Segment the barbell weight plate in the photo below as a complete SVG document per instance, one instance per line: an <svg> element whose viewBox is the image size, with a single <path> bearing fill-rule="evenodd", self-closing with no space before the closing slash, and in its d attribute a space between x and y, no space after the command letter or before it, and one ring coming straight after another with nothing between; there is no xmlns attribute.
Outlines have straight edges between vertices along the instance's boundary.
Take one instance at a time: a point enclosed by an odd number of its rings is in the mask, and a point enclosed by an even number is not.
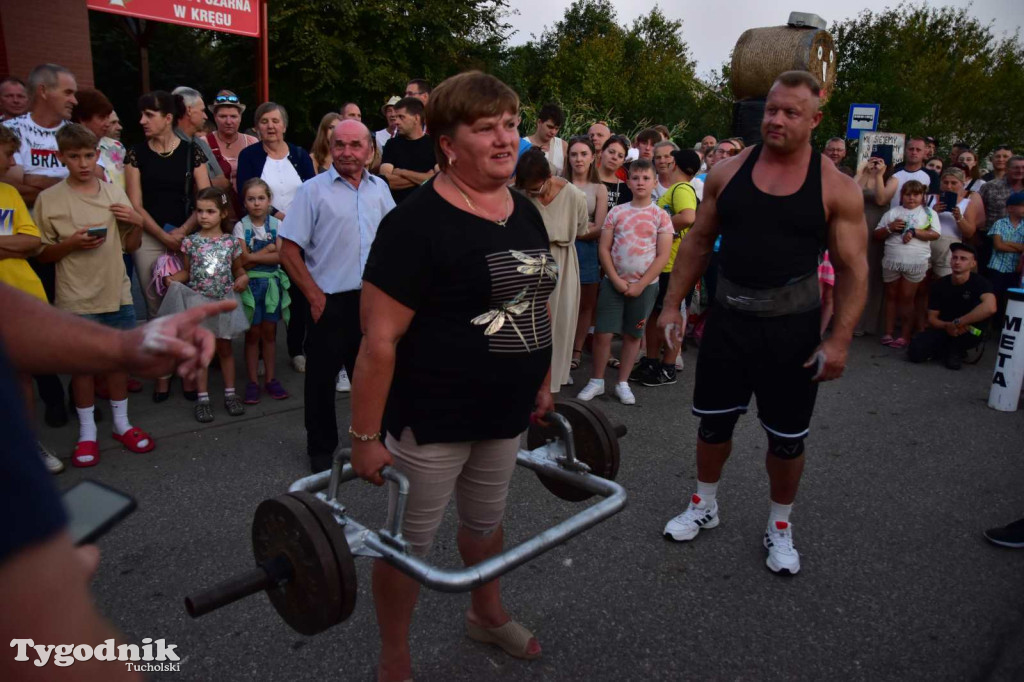
<svg viewBox="0 0 1024 682"><path fill-rule="evenodd" d="M292 578L281 585L266 590L269 599L283 620L297 632L311 637L339 622L342 611L342 584L337 560L330 542L315 514L302 503L286 494L263 501L258 507L254 516L252 530L253 553L258 564L283 554L292 564Z"/></svg>
<svg viewBox="0 0 1024 682"><path fill-rule="evenodd" d="M338 568L341 587L341 610L338 622L342 622L351 616L356 604L357 594L357 577L355 563L343 527L334 519L330 506L309 492L296 492L289 495L304 505L315 515L332 547Z"/></svg>
<svg viewBox="0 0 1024 682"><path fill-rule="evenodd" d="M573 428L576 458L590 466L591 474L613 480L618 470L618 448L614 433L607 425L607 420L597 410L576 399L561 399L555 403L555 411L565 417ZM580 502L589 499L594 494L538 472L539 481L552 493L565 501ZM560 431L555 424L544 427L535 423L527 432L527 446L530 450L543 446L548 440L560 437Z"/></svg>
<svg viewBox="0 0 1024 682"><path fill-rule="evenodd" d="M604 458L608 466L604 478L615 481L620 465L620 454L619 437L615 428L605 414L592 404L584 401L573 400L583 409L590 411L600 428L602 433L609 444L608 457Z"/></svg>

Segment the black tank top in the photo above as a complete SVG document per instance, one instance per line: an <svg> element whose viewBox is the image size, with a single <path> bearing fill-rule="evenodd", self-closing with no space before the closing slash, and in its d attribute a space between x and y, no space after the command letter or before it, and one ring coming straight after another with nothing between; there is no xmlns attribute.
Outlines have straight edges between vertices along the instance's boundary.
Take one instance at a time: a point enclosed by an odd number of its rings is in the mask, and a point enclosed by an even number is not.
<svg viewBox="0 0 1024 682"><path fill-rule="evenodd" d="M826 248L827 222L823 203L820 154L812 150L809 167L803 184L796 193L786 196L776 196L764 193L754 185L752 171L763 147L757 144L740 169L723 190L717 201L717 210L722 238L719 259L722 276L739 285L759 289L780 287L815 272L819 263L819 256Z"/></svg>

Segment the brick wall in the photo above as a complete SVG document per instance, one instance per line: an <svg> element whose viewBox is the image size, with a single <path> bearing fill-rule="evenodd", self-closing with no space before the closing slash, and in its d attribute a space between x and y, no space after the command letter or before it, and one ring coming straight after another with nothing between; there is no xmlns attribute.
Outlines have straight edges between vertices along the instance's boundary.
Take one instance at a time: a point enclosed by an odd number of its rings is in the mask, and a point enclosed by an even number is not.
<svg viewBox="0 0 1024 682"><path fill-rule="evenodd" d="M48 62L57 63L71 70L76 76L78 87L92 87L94 83L87 8L84 0L0 0L0 66L4 67L0 74L12 74L24 79L35 65Z"/></svg>

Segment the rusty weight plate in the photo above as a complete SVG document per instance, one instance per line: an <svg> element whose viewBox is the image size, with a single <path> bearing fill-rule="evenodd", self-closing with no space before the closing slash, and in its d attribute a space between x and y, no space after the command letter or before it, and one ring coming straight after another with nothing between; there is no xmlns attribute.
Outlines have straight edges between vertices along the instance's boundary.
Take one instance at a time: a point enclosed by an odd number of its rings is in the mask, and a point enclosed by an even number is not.
<svg viewBox="0 0 1024 682"><path fill-rule="evenodd" d="M563 399L555 403L555 411L567 419L573 430L576 458L588 465L594 475L613 480L619 468L619 449L614 432L604 415L584 402L574 399ZM591 493L566 483L538 473L538 478L547 489L560 498L572 502L584 501L592 497ZM534 424L527 433L527 446L530 450L543 446L548 440L560 437L560 430L553 424L547 427Z"/></svg>
<svg viewBox="0 0 1024 682"><path fill-rule="evenodd" d="M269 599L284 621L299 633L306 635L315 635L340 621L342 610L342 586L338 564L332 545L315 514L301 502L286 494L263 501L257 508L252 525L252 540L254 556L258 564L284 554L292 564L292 578L283 584L266 590Z"/></svg>
<svg viewBox="0 0 1024 682"><path fill-rule="evenodd" d="M356 604L357 592L357 579L355 563L348 544L344 529L335 519L329 506L316 496L308 492L296 492L289 495L301 502L316 516L332 547L338 568L341 587L341 610L338 623L346 620L353 612Z"/></svg>

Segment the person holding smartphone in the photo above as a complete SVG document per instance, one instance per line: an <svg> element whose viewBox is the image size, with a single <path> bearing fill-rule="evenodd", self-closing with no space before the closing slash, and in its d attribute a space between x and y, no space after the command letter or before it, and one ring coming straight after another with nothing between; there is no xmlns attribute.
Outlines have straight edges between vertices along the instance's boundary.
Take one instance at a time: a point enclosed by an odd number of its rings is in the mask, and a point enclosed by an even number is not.
<svg viewBox="0 0 1024 682"><path fill-rule="evenodd" d="M158 377L174 371L192 379L200 368L207 365L214 351L214 335L200 327L201 320L232 308L234 302L221 302L160 319L130 330L119 330L56 309L7 284L0 284L0 385L0 410L5 416L4 447L0 448L0 510L7 519L18 519L0 526L0 639L6 643L16 638L31 638L40 644L97 643L109 638L121 639L114 627L101 616L95 607L87 584L99 561L96 547L76 548L67 529L68 521L56 489L35 448L35 439L26 416L14 371L82 375L129 371L141 377ZM103 682L141 679L118 661L105 662L94 659L74 663L74 679ZM0 679L28 681L53 679L53 664L42 667L16 661L12 655L0 657Z"/></svg>
<svg viewBox="0 0 1024 682"><path fill-rule="evenodd" d="M68 124L57 133L58 155L70 172L66 179L41 193L36 200L35 212L44 248L38 257L42 263L56 263L56 307L118 329L132 329L136 323L130 283L122 254L134 252L141 244L143 218L132 206L125 192L115 185L100 181L95 175L98 153L98 138L81 124ZM93 375L76 375L72 377L73 395L80 425L79 437L72 456L72 465L80 467L95 466L99 461L99 446L95 421L95 388ZM156 445L150 436L130 423L127 412L127 373L113 372L106 376L113 419L113 438L133 453L150 452Z"/></svg>

